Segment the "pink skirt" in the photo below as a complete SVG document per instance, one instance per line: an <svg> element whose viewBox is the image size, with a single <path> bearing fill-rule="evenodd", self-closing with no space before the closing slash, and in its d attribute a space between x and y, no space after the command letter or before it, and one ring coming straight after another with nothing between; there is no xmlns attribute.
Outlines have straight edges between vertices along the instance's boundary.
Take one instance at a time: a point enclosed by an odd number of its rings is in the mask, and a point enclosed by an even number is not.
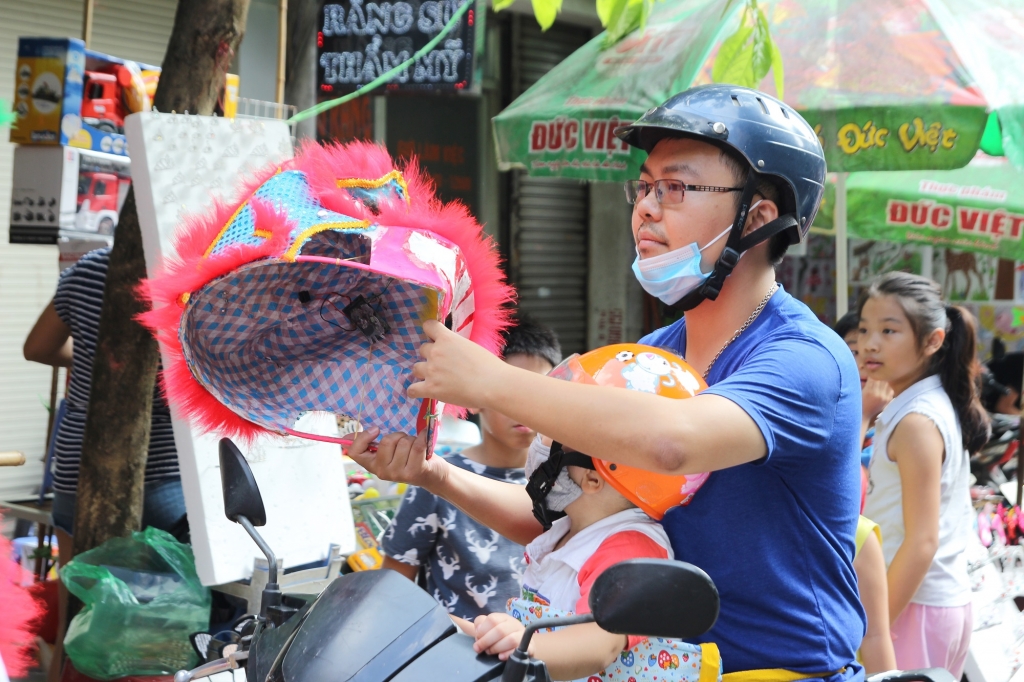
<svg viewBox="0 0 1024 682"><path fill-rule="evenodd" d="M925 668L943 668L949 671L957 680L961 679L972 633L972 613L970 604L959 607L939 607L910 603L891 627L897 665L900 670L909 670Z"/></svg>

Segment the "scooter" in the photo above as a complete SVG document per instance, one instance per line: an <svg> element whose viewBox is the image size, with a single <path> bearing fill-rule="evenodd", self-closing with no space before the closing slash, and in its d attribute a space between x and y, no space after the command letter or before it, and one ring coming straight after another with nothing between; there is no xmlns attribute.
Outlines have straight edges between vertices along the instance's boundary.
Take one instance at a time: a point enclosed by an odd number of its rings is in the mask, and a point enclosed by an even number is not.
<svg viewBox="0 0 1024 682"><path fill-rule="evenodd" d="M245 668L247 682L483 682L499 679L503 682L551 682L545 663L528 656L529 642L538 630L594 622L610 633L684 639L700 636L713 626L719 614L719 596L713 581L698 567L679 561L644 559L628 560L610 567L595 581L588 600L592 613L541 620L527 627L518 647L507 660L473 651L473 639L459 632L444 607L404 576L389 570L358 572L337 578L319 595L282 595L277 582L277 558L255 528L266 524L266 514L259 489L243 455L229 439L221 439L219 455L226 516L243 527L267 557L270 576L262 595L259 613L237 624L238 641L223 648L224 657L174 675L174 682L190 682L225 671ZM873 676L868 682L956 682L951 675L942 669Z"/></svg>
<svg viewBox="0 0 1024 682"><path fill-rule="evenodd" d="M978 485L989 485L997 489L1008 481L1016 477L1017 461L1016 457L1020 443L1020 417L1016 415L1009 415L990 413L991 433L989 439L979 452L970 457L970 469Z"/></svg>

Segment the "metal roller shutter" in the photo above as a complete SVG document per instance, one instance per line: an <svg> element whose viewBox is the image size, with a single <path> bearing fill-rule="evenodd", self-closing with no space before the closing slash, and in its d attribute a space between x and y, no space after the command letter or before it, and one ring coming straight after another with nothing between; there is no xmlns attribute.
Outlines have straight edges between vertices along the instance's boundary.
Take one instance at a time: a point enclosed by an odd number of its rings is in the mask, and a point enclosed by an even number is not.
<svg viewBox="0 0 1024 682"><path fill-rule="evenodd" d="M581 181L556 178L531 178L521 171L514 171L511 207L511 262L512 278L518 288L520 308L556 330L565 354L586 351L587 321L588 194L588 185ZM543 34L532 16L522 16L513 21L513 95L517 96L591 38L591 31L586 28L556 24Z"/></svg>
<svg viewBox="0 0 1024 682"><path fill-rule="evenodd" d="M24 340L39 314L52 297L58 273L58 255L56 246L10 245L8 239L14 144L8 143L8 131L0 128L0 322L0 441L0 450L20 450L26 454L27 464L17 467L0 467L0 499L13 499L35 491L42 479L42 459L46 435L47 413L42 401L48 401L52 371L48 367L25 361L22 354ZM79 36L81 31L82 3L63 0L37 0L33 2L0 2L0 98L9 104L13 101L18 37L23 36Z"/></svg>
<svg viewBox="0 0 1024 682"><path fill-rule="evenodd" d="M8 241L13 152L6 130L0 130L0 322L0 450L22 450L29 461L21 467L0 467L0 499L13 499L33 493L42 478L42 459L46 436L47 412L44 406L49 397L51 370L45 366L25 361L21 353L24 340L39 314L52 297L58 276L58 251L53 245L10 245ZM103 0L96 3L92 48L160 66L173 23L177 0ZM30 2L12 2L0 1L0 97L10 104L13 100L18 38L22 36L81 36L83 4L80 0L34 0Z"/></svg>
<svg viewBox="0 0 1024 682"><path fill-rule="evenodd" d="M178 0L96 0L91 49L156 66L161 66L173 25ZM78 32L73 35L81 35L81 26L79 22Z"/></svg>

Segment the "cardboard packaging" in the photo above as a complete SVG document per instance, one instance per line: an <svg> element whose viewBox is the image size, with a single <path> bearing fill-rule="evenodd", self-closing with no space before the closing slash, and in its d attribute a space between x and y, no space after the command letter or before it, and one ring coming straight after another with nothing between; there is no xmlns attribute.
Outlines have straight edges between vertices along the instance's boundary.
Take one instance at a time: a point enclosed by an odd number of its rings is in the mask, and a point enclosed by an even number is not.
<svg viewBox="0 0 1024 682"><path fill-rule="evenodd" d="M130 186L130 160L126 157L70 147L32 145L17 147L14 151L13 183L10 222L10 243L58 243L60 238L79 239L111 243L119 212Z"/></svg>
<svg viewBox="0 0 1024 682"><path fill-rule="evenodd" d="M159 68L85 49L83 40L69 38L38 38L22 37L19 41L14 107L19 117L17 125L11 128L10 141L19 144L65 145L123 156L129 154L123 128L125 117L130 113L149 110L159 73Z"/></svg>

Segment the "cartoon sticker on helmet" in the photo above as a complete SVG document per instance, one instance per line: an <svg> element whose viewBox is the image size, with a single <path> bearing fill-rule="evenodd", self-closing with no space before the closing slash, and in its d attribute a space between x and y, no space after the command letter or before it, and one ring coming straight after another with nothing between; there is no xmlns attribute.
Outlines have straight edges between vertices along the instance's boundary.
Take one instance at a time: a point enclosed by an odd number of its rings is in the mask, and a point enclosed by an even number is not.
<svg viewBox="0 0 1024 682"><path fill-rule="evenodd" d="M666 377L670 380L665 385L674 385L675 381L671 378L672 372L668 360L654 353L643 352L636 355L633 362L623 368L622 375L626 382L628 388L649 393L657 393L657 388Z"/></svg>
<svg viewBox="0 0 1024 682"><path fill-rule="evenodd" d="M675 378L683 388L689 392L691 397L701 390L701 386L696 376L684 370L681 366L676 363L671 363L672 373Z"/></svg>
<svg viewBox="0 0 1024 682"><path fill-rule="evenodd" d="M686 481L682 486L680 492L684 497L679 503L682 507L688 505L692 500L694 495L697 491L702 486L709 476L709 472L703 472L698 474L686 475Z"/></svg>
<svg viewBox="0 0 1024 682"><path fill-rule="evenodd" d="M616 355L616 360L623 362L629 362L624 356L629 355L634 361L622 369L622 375L628 388L650 393L656 393L659 386L671 387L680 386L693 396L701 389L699 381L695 376L685 370L677 363L671 362L657 353L644 352L634 355L627 350Z"/></svg>

